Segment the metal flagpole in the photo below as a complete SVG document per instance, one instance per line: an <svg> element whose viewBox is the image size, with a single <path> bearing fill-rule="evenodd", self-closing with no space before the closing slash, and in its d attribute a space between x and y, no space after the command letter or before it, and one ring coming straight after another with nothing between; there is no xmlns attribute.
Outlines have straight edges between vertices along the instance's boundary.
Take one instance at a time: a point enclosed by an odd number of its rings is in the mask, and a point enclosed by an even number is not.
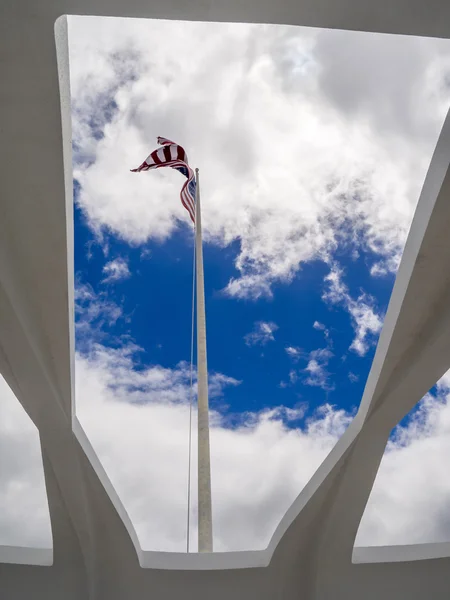
<svg viewBox="0 0 450 600"><path fill-rule="evenodd" d="M188 443L188 467L187 490L187 525L186 529L187 533L187 554L190 550L190 517L191 495L191 468L192 446L192 420L193 398L193 375L194 353L194 334L195 312L195 283L196 279L195 274L196 261L195 242L194 244L192 270L192 290L191 313L191 335L190 358L190 380L189 403L189 420Z"/></svg>
<svg viewBox="0 0 450 600"><path fill-rule="evenodd" d="M210 463L209 414L207 366L206 339L206 330L203 263L201 218L199 172L196 168L196 279L197 301L197 357L198 379L198 552L203 553L213 551L212 526L211 482Z"/></svg>

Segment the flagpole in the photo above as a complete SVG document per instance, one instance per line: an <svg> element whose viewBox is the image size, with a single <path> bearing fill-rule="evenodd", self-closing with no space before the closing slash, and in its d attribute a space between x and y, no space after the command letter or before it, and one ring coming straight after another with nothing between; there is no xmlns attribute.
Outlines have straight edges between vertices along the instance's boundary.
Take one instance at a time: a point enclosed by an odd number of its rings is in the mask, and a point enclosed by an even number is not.
<svg viewBox="0 0 450 600"><path fill-rule="evenodd" d="M202 240L199 173L196 168L196 279L197 301L197 357L198 379L198 552L204 553L213 551L212 528L212 516L210 458L209 417L208 386L206 342L206 328Z"/></svg>

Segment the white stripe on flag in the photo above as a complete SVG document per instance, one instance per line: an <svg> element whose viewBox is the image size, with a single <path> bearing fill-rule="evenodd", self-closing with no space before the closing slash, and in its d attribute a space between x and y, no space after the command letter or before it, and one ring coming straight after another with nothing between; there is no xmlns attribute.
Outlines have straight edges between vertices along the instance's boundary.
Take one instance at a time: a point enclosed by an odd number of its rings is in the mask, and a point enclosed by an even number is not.
<svg viewBox="0 0 450 600"><path fill-rule="evenodd" d="M166 158L165 160L164 149L166 148L162 147L160 148L159 148L157 152L157 156L161 162L165 162Z"/></svg>

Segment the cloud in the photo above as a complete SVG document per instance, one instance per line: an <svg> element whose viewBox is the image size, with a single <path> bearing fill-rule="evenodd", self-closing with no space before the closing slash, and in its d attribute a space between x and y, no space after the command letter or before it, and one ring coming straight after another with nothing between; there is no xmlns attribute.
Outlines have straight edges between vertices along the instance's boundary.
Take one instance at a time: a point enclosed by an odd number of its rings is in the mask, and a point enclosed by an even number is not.
<svg viewBox="0 0 450 600"><path fill-rule="evenodd" d="M250 299L257 300L262 297L272 297L271 287L264 274L263 273L258 275L243 275L238 278L231 278L225 289L226 294L232 297L244 299Z"/></svg>
<svg viewBox="0 0 450 600"><path fill-rule="evenodd" d="M120 257L105 264L102 271L105 276L102 282L103 284L115 282L129 278L131 275L128 264L127 260Z"/></svg>
<svg viewBox="0 0 450 600"><path fill-rule="evenodd" d="M330 375L327 369L328 364L330 360L334 355L332 351L332 342L329 336L329 330L321 323L316 320L313 324L313 328L324 333L327 343L326 347L313 350L309 352L305 352L301 348L290 346L285 348L286 353L296 362L300 359L306 359L307 365L298 372L294 370L289 371L289 381L291 385L295 384L299 379L299 373L306 373L308 377L302 377L302 383L309 386L320 387L325 390L329 391L335 388L328 383ZM288 382L281 382L281 387L288 387Z"/></svg>
<svg viewBox="0 0 450 600"><path fill-rule="evenodd" d="M298 382L299 378L298 372L294 369L289 370L288 378L289 382L285 381L281 381L278 386L283 389L294 385ZM292 358L294 362L297 362L304 353L298 348L290 347L285 348L286 353Z"/></svg>
<svg viewBox="0 0 450 600"><path fill-rule="evenodd" d="M183 403L177 395L174 401L160 400L154 395L151 402L131 402L126 387L111 387L108 382L117 365L114 356L111 365L78 358L77 366L77 393L80 416L134 523L143 547L184 551L188 417L187 394ZM285 510L348 424L348 416L343 410L340 414L322 413L303 429L295 430L283 422L293 423L304 416L304 408L279 408L243 415L238 425L230 428L227 416L213 411L211 434L215 537L217 550L264 547ZM293 473L286 459L291 452L308 457L307 464L299 465ZM100 413L108 416L108 428L101 426ZM193 490L194 515L196 496L194 483ZM247 503L251 492L255 505ZM148 459L157 456L158 460Z"/></svg>
<svg viewBox="0 0 450 600"><path fill-rule="evenodd" d="M359 380L359 376L356 374L352 372L349 372L348 375L348 377L351 383L354 383L358 381Z"/></svg>
<svg viewBox="0 0 450 600"><path fill-rule="evenodd" d="M369 272L372 277L383 277L390 274L396 273L400 262L401 254L396 254L384 258L380 261L373 263L371 267Z"/></svg>
<svg viewBox="0 0 450 600"><path fill-rule="evenodd" d="M391 36L262 25L195 23L127 19L69 18L75 166L74 175L81 187L77 202L95 233L107 231L136 246L152 239L165 240L188 218L178 199L181 182L179 174L170 170L137 174L128 172L151 152L157 135L165 135L185 145L193 165L201 167L205 239L222 247L237 241L236 271L225 290L233 297L254 299L270 295L274 281L291 281L304 261L329 260L338 243L373 252L380 271L396 269L426 170L448 105L445 83L450 67L449 43L444 40L427 40L404 36Z"/></svg>
<svg viewBox="0 0 450 600"><path fill-rule="evenodd" d="M320 387L325 390L330 391L335 388L328 383L330 375L327 369L329 361L334 355L331 350L333 345L329 334L329 330L321 323L316 320L313 324L313 328L324 333L327 343L327 347L313 350L308 353L297 347L290 346L285 348L286 353L295 361L302 359L306 359L307 363L306 367L299 372L292 370L289 373L289 381L291 385L295 384L299 379L299 373L306 373L307 377L302 379L303 384L316 387ZM281 387L286 387L289 385L285 382L281 382Z"/></svg>
<svg viewBox="0 0 450 600"><path fill-rule="evenodd" d="M104 374L104 384L117 392L121 389L128 402L139 404L151 403L157 399L161 402L182 402L189 396L189 386L191 377L190 365L182 360L174 369L154 365L150 367L141 364L140 355L143 350L126 336L118 337L108 333L111 315L113 325L122 315L120 307L114 303L105 299L105 293L96 294L90 286L79 283L75 294L78 362L85 360L93 367ZM238 385L242 382L221 373L209 372L209 398L222 398L225 387ZM197 390L197 374L194 368L192 375L194 395Z"/></svg>
<svg viewBox="0 0 450 600"><path fill-rule="evenodd" d="M101 336L97 329L106 328L111 309L103 293L96 295L92 288L78 282L76 298L86 308L85 339L76 355L76 402L77 414L136 527L140 542L145 549L184 551L185 543L187 465L190 382L189 366L183 362L172 368L142 364L140 349L128 340L117 340L113 348L100 343ZM282 515L348 424L350 417L344 412L321 409L315 417L304 423L305 405L291 407L280 406L233 416L211 409L211 441L213 480L215 548L221 550L264 547ZM3 458L10 467L0 470L0 543L50 547L51 539L37 432L7 386L0 381L0 443ZM226 389L241 384L236 379L220 373L212 373L208 381L211 399L222 399ZM287 459L292 452L296 455L307 455L308 459L296 469L293 477L288 476L290 469ZM196 489L193 472L192 502L193 526L191 533L195 548ZM196 417L194 404L193 464L196 464L195 429ZM247 502L251 491L256 503L254 507Z"/></svg>
<svg viewBox="0 0 450 600"><path fill-rule="evenodd" d="M77 280L75 284L74 296L75 302L75 318L76 338L77 348L80 350L85 350L91 346L94 341L102 342L114 336L110 333L117 322L121 319L128 319L123 313L122 308L109 298L107 294L103 291L96 293L94 289L90 285Z"/></svg>
<svg viewBox="0 0 450 600"><path fill-rule="evenodd" d="M376 344L376 337L369 341L370 336L376 336L381 330L383 321L381 317L375 313L374 309L370 304L373 299L365 294L363 294L354 301L349 304L349 310L354 322L355 333L356 335L350 347L350 349L355 351L359 356L364 356L367 352L370 346Z"/></svg>
<svg viewBox="0 0 450 600"><path fill-rule="evenodd" d="M402 36L390 35L382 36L384 44L380 45L380 35L358 33L351 37L342 31L328 31L319 33L315 49L315 57L323 67L319 76L320 87L335 106L344 114L353 118L363 115L370 119L371 125L386 134L399 133L405 138L414 133L422 142L433 137L434 117L425 115L421 117L417 114L420 109L415 94L425 94L420 88L420 80L417 74L422 73L424 86L432 85L437 82L435 78L445 77L449 67L448 45L426 41L422 38L413 38L404 43ZM435 90L437 104L446 107L445 86L438 85ZM436 63L437 71L430 67L430 61ZM355 43L358 43L358 53L354 52ZM376 85L382 79L383 85Z"/></svg>
<svg viewBox="0 0 450 600"><path fill-rule="evenodd" d="M335 387L329 384L329 380L330 374L327 369L330 360L334 355L331 349L331 343L327 347L313 350L309 352L305 352L299 348L295 347L289 347L285 348L286 353L296 362L301 359L306 359L307 365L303 369L297 370L291 369L288 376L289 382L284 381L280 382L280 387L285 388L289 385L295 385L300 379L300 375L306 373L307 376L301 378L301 382L305 385L319 387L330 392Z"/></svg>
<svg viewBox="0 0 450 600"><path fill-rule="evenodd" d="M86 323L100 331L106 324L110 326L115 324L122 315L122 309L113 301L109 300L104 292L96 293L90 284L84 283L77 281L75 287L74 293L76 317L76 321L78 325Z"/></svg>
<svg viewBox="0 0 450 600"><path fill-rule="evenodd" d="M142 405L156 402L161 403L174 403L185 402L189 396L190 368L186 362L180 362L174 369L164 368L158 365L147 367L140 364L139 355L141 349L132 343L128 343L118 348L113 348L96 343L93 343L88 353L78 355L78 364L88 364L90 369L102 373L104 387L114 392L116 398L121 398L128 403ZM221 398L224 390L227 386L238 386L241 382L233 378L220 373L209 373L209 397L214 398ZM196 394L196 374L193 374L194 392Z"/></svg>
<svg viewBox="0 0 450 600"><path fill-rule="evenodd" d="M228 386L232 386L234 387L239 385L243 382L233 378L220 373L212 373L209 377L208 387L209 389L209 396L212 398L218 398L223 397L224 393L224 389Z"/></svg>
<svg viewBox="0 0 450 600"><path fill-rule="evenodd" d="M310 352L308 356L308 363L304 370L308 375L304 382L307 385L320 387L325 390L330 390L334 389L334 386L330 386L328 382L330 375L326 368L333 355L329 348L322 348Z"/></svg>
<svg viewBox="0 0 450 600"><path fill-rule="evenodd" d="M412 415L406 425L397 427L394 431L381 463L370 498L359 529L356 541L358 545L410 544L417 543L450 541L450 520L448 516L448 508L450 501L450 477L448 467L448 458L450 450L450 389L447 384L450 379L448 372L438 385L435 394L428 394L421 402L418 409Z"/></svg>
<svg viewBox="0 0 450 600"><path fill-rule="evenodd" d="M244 336L245 343L249 346L260 345L266 345L270 341L274 341L275 339L273 333L279 328L275 323L271 322L258 321L254 325L253 331L249 333Z"/></svg>
<svg viewBox="0 0 450 600"><path fill-rule="evenodd" d="M364 356L370 347L376 343L377 335L381 330L383 322L383 317L375 312L374 304L376 300L364 292L356 299L352 298L349 293L347 286L342 282L342 271L338 265L334 264L329 273L325 278L326 289L321 297L330 304L341 305L350 314L355 335L350 348L360 356Z"/></svg>
<svg viewBox="0 0 450 600"><path fill-rule="evenodd" d="M293 359L298 359L301 355L302 352L300 348L298 347L288 346L290 347L286 347L285 350L289 357L291 357Z"/></svg>
<svg viewBox="0 0 450 600"><path fill-rule="evenodd" d="M188 376L183 365L171 370L157 366L142 368L134 352L124 348L114 350L97 344L92 352L76 356L76 385L77 413L135 525L142 546L147 549L185 551L185 532L186 464L188 436ZM353 416L326 404L305 422L303 405L294 408L280 407L243 415L237 425L231 426L226 416L213 411L211 434L215 546L218 551L265 547L280 518L348 425ZM437 387L436 396L427 395L415 416L403 428L398 428L388 446L358 534L357 545L446 541L450 540L450 525L447 508L450 498L450 476L447 468L450 436L450 378L448 374ZM0 543L49 547L51 540L37 432L5 383L0 379L0 444L3 466L0 472ZM192 515L195 523L196 495L194 483ZM229 379L219 376L218 385L229 385ZM195 546L196 531L194 524L191 534Z"/></svg>
<svg viewBox="0 0 450 600"><path fill-rule="evenodd" d="M296 383L298 379L298 375L296 371L295 370L291 370L289 373L289 380L291 384L295 384Z"/></svg>
<svg viewBox="0 0 450 600"><path fill-rule="evenodd" d="M319 331L323 331L323 333L326 339L329 340L330 336L330 331L324 324L317 321L315 321L313 325L313 328ZM330 339L330 343L331 345L331 341Z"/></svg>
<svg viewBox="0 0 450 600"><path fill-rule="evenodd" d="M20 545L49 548L52 544L51 530L45 486L38 431L1 375L0 376L0 545Z"/></svg>
<svg viewBox="0 0 450 600"><path fill-rule="evenodd" d="M189 420L187 376L183 368L171 370L154 367L140 371L131 361L131 352L96 346L94 352L85 356L78 354L76 360L76 385L77 413L135 526L141 543L145 549L185 551L188 424ZM349 418L346 412L322 411L301 430L291 427L304 416L305 407L278 407L260 412L243 415L237 426L229 426L228 417L212 410L211 442L213 482L215 550L263 548L286 509L348 425ZM34 492L43 490L42 475L36 467L39 451L37 438L33 462L28 461L28 438L26 429L4 437L9 423L8 407L2 402L2 421L0 425L0 439L5 447L1 457L12 461L11 451L15 453L14 468L1 471L0 543L48 545L48 525L45 512L45 498ZM309 457L292 470L293 456ZM194 473L192 513L196 515L196 494ZM196 464L195 432L192 464ZM191 535L195 546L196 533L194 525ZM29 510L31 505L39 505L37 510ZM41 474L40 489L36 481ZM22 526L26 517L27 529Z"/></svg>

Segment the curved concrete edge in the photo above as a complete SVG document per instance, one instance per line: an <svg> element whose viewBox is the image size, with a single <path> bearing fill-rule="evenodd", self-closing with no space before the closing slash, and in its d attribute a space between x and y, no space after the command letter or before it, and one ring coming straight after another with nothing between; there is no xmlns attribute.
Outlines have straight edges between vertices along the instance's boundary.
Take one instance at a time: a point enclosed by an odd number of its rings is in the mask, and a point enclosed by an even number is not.
<svg viewBox="0 0 450 600"><path fill-rule="evenodd" d="M143 550L140 545L136 531L127 512L80 423L75 415L73 419L73 432L95 473L105 490L113 506L126 529L131 539L137 554L140 566L146 569L177 570L222 570L267 567L273 554L267 550L223 552L209 554L148 551Z"/></svg>
<svg viewBox="0 0 450 600"><path fill-rule="evenodd" d="M72 430L75 436L97 477L101 483L127 531L130 537L140 560L140 556L142 552L137 535L130 518L126 510L109 478L77 417L73 415L72 424Z"/></svg>
<svg viewBox="0 0 450 600"><path fill-rule="evenodd" d="M71 414L73 419L76 411L75 398L75 356L74 352L75 342L75 318L74 295L74 228L73 205L73 173L72 150L72 128L71 105L70 76L68 37L68 23L66 14L56 18L54 25L55 47L56 53L61 113L62 150L63 156L65 196L67 265L68 303L68 317L70 352L71 398Z"/></svg>
<svg viewBox="0 0 450 600"><path fill-rule="evenodd" d="M355 547L353 552L352 559L352 564L388 563L405 562L431 560L450 558L450 542L444 542L440 543L428 543L409 545L376 546L372 547Z"/></svg>
<svg viewBox="0 0 450 600"><path fill-rule="evenodd" d="M136 531L127 512L76 415L74 384L75 379L74 326L74 287L73 264L74 260L73 231L73 192L71 106L67 15L62 15L56 19L54 26L56 51L60 92L64 168L66 219L69 322L71 343L70 354L72 381L72 430L96 475L99 479L133 543L141 568L147 568L173 570L215 570L265 567L269 564L272 554L269 549L254 551L228 552L208 554L145 551L141 548Z"/></svg>
<svg viewBox="0 0 450 600"><path fill-rule="evenodd" d="M233 570L238 569L261 568L267 567L269 563L266 551L238 551L232 552L194 553L187 554L183 553L144 551L142 552L141 563L141 567L150 569L175 570Z"/></svg>
<svg viewBox="0 0 450 600"><path fill-rule="evenodd" d="M450 110L444 121L420 194L397 273L379 340L358 412L366 418L374 410L379 399L377 392L384 391L379 389L381 383L380 378L388 353L403 304L432 214L446 177L449 164L448 151L450 144Z"/></svg>
<svg viewBox="0 0 450 600"><path fill-rule="evenodd" d="M280 521L268 545L264 550L227 552L215 553L211 554L146 551L141 548L136 531L126 510L99 459L81 424L75 415L72 422L72 427L74 434L131 538L138 557L139 563L142 568L170 570L218 570L255 568L268 566L278 545L289 528L300 515L305 506L309 503L320 488L336 470L357 438L363 426L363 419L357 414L348 428L299 494Z"/></svg>
<svg viewBox="0 0 450 600"><path fill-rule="evenodd" d="M333 476L333 471L338 468L360 433L364 422L361 416L357 414L352 421L347 429L314 473L311 478L300 492L280 521L268 545L267 550L271 559L278 545L289 528L299 516L308 503L312 500L322 486L324 486L329 478Z"/></svg>
<svg viewBox="0 0 450 600"><path fill-rule="evenodd" d="M0 546L0 564L14 564L36 566L53 566L53 550L48 548L35 548L27 547L5 546Z"/></svg>

